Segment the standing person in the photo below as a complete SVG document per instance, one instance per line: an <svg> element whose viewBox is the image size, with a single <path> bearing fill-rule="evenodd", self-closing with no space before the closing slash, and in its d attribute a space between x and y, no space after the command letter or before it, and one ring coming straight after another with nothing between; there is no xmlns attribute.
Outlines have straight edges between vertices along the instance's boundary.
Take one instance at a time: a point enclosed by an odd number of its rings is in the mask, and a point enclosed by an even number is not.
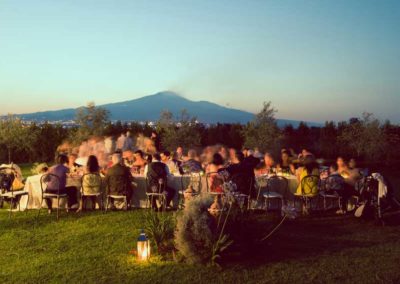
<svg viewBox="0 0 400 284"><path fill-rule="evenodd" d="M130 150L132 150L134 145L133 142L133 140L131 136L131 132L129 131L127 131L123 145L122 150L122 152Z"/></svg>
<svg viewBox="0 0 400 284"><path fill-rule="evenodd" d="M131 174L129 168L128 168L122 164L122 156L119 154L114 154L112 157L112 162L113 164L111 168L109 168L105 177L105 182L107 189L107 193L110 195L119 195L126 196L127 200L126 206L129 210L133 193L132 184L133 179Z"/></svg>
<svg viewBox="0 0 400 284"><path fill-rule="evenodd" d="M105 152L108 156L109 155L115 152L115 146L116 148L115 142L112 136L107 136L109 137L106 137L104 141L105 147Z"/></svg>
<svg viewBox="0 0 400 284"><path fill-rule="evenodd" d="M156 151L159 151L161 146L161 142L157 132L156 131L152 131L150 139L152 140L154 145L156 149Z"/></svg>
<svg viewBox="0 0 400 284"><path fill-rule="evenodd" d="M69 168L67 167L68 163L68 157L65 155L59 155L57 158L56 165L55 165L49 169L48 173L54 175L58 177L58 181L50 178L50 180L47 184L47 189L46 187L45 193L62 194L67 194L68 198L67 209L70 209L76 205L77 205L77 191L76 187L66 187L67 181L67 175L69 172ZM52 199L46 197L45 201L47 205L50 214L52 210Z"/></svg>
<svg viewBox="0 0 400 284"><path fill-rule="evenodd" d="M116 145L117 151L118 151L122 152L123 150L126 138L125 134L123 132L117 140Z"/></svg>

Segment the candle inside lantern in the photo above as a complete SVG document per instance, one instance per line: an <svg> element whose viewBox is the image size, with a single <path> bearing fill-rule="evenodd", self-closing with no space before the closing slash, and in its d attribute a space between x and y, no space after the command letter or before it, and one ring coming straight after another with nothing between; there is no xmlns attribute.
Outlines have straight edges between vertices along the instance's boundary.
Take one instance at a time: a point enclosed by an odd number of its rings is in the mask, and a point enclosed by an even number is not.
<svg viewBox="0 0 400 284"><path fill-rule="evenodd" d="M138 261L147 261L150 257L150 242L147 236L144 232L144 230L141 230L141 232L138 238L137 245L137 253Z"/></svg>

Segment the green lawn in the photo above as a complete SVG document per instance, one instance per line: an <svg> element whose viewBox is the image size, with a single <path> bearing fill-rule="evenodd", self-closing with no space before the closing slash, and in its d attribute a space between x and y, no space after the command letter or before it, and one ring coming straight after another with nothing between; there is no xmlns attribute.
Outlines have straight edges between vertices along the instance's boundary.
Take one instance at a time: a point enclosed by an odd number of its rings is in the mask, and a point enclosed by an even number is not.
<svg viewBox="0 0 400 284"><path fill-rule="evenodd" d="M302 283L400 283L400 215L393 215L387 221L387 226L383 227L348 216L332 216L302 218L285 222L281 229L266 242L258 243L251 239L252 243L247 251L238 249L233 245L223 258L222 268L202 266L195 266L163 260L156 256L147 264L138 264L128 252L135 248L137 236L142 225L146 210L135 210L127 212L86 212L82 215L71 213L63 213L59 222L55 220L54 214L50 216L45 212L36 220L36 211L13 214L12 220L8 220L8 211L0 209L0 283L113 283L117 282L134 283ZM253 216L260 220L256 228L261 232L268 232L268 228L280 220L275 217L266 218L263 214ZM398 181L397 173L393 175L396 186ZM24 172L28 172L29 166L23 166Z"/></svg>
<svg viewBox="0 0 400 284"><path fill-rule="evenodd" d="M307 283L331 283L335 282L356 283L400 283L400 228L397 216L392 216L387 227L381 227L349 217L314 217L286 222L280 230L267 242L253 246L253 251L240 254L235 253L234 248L225 256L222 268L201 266L193 266L171 261L161 261L156 257L148 264L138 264L128 252L135 247L135 242L146 210L137 210L126 212L112 212L105 214L98 212L88 212L80 216L74 213L63 214L59 222L55 221L55 216L45 213L36 221L36 212L16 213L10 221L5 210L0 210L0 283L57 283L61 282L78 283L112 283L116 282L137 283Z"/></svg>

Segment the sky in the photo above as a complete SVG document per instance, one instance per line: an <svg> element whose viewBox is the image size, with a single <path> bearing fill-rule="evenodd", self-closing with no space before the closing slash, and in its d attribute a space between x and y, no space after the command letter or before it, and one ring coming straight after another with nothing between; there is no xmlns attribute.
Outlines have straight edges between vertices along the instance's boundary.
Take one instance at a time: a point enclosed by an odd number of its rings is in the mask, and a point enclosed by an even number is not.
<svg viewBox="0 0 400 284"><path fill-rule="evenodd" d="M206 100L230 107L256 112L260 110L264 101L270 101L278 111L277 117L282 118L321 122L328 120L344 120L361 115L365 111L374 113L376 117L400 123L400 0L315 0L311 1L293 0L246 0L242 1L230 0L167 0L138 1L132 0L0 0L0 114L30 112L82 106L91 101L100 104L130 100L165 90L174 91L191 100Z"/></svg>

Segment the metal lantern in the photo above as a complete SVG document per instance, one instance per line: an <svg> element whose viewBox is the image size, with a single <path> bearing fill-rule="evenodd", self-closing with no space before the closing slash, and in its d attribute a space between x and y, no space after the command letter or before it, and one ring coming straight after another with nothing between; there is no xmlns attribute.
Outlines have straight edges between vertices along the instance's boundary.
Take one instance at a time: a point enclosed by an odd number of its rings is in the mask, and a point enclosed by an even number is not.
<svg viewBox="0 0 400 284"><path fill-rule="evenodd" d="M138 238L137 243L137 253L138 261L147 261L150 257L150 243L149 239L145 233L144 230L141 230L141 232Z"/></svg>

